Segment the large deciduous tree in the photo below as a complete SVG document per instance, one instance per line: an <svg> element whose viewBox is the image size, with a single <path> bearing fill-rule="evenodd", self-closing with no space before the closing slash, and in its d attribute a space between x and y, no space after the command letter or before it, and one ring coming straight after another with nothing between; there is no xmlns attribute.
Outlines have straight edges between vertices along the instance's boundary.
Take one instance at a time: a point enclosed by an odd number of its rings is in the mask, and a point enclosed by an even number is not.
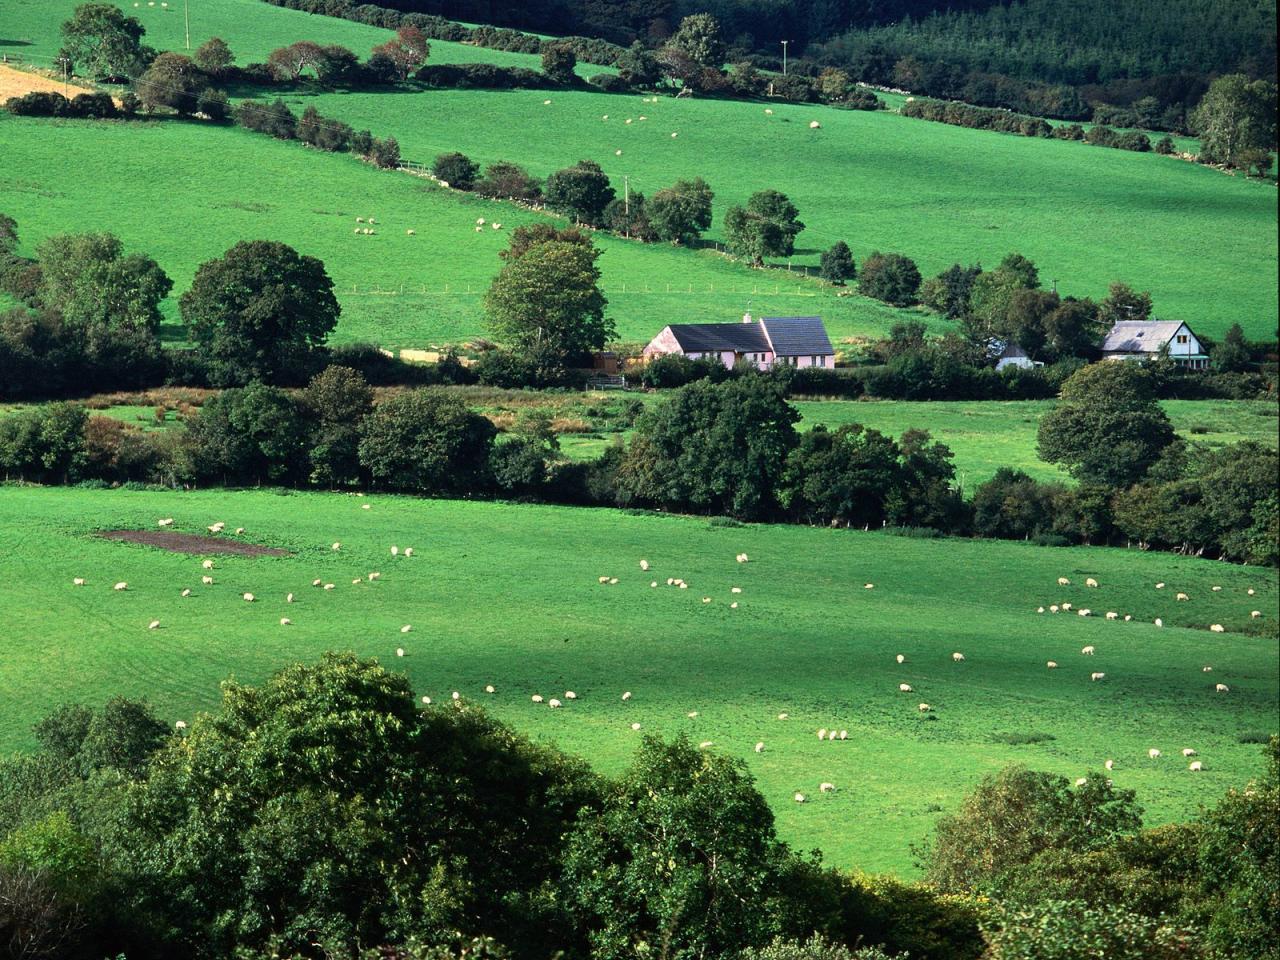
<svg viewBox="0 0 1280 960"><path fill-rule="evenodd" d="M566 362L575 360L592 350L601 348L614 333L613 323L605 317L606 300L598 285L600 274L596 261L600 254L587 239L586 243L561 240L536 241L516 256L514 247L508 253L512 255L492 283L485 299L488 322L496 337L512 349L526 351L536 347L548 350Z"/></svg>
<svg viewBox="0 0 1280 960"><path fill-rule="evenodd" d="M171 52L159 54L135 84L135 91L143 106L151 112L164 106L173 109L182 116L189 116L199 109L199 95L208 85L208 77L190 57Z"/></svg>
<svg viewBox="0 0 1280 960"><path fill-rule="evenodd" d="M648 203L648 218L658 238L676 244L690 242L711 227L713 192L709 186L700 176L691 180L678 180L671 186L655 193Z"/></svg>
<svg viewBox="0 0 1280 960"><path fill-rule="evenodd" d="M371 60L382 60L389 64L391 75L397 80L403 81L418 67L427 61L431 50L425 34L418 26L408 25L398 29L394 38L386 43L374 47L371 52Z"/></svg>
<svg viewBox="0 0 1280 960"><path fill-rule="evenodd" d="M1230 74L1214 80L1192 116L1192 125L1201 138L1202 159L1235 167L1245 166L1245 157L1256 151L1270 152L1276 146L1276 85L1266 80L1251 80L1243 74Z"/></svg>
<svg viewBox="0 0 1280 960"><path fill-rule="evenodd" d="M437 390L419 389L383 400L363 421L358 451L360 462L378 484L387 488L428 495L454 494L462 495L474 494L487 488L489 457L496 429L488 419L469 410L460 399Z"/></svg>
<svg viewBox="0 0 1280 960"><path fill-rule="evenodd" d="M59 55L70 62L72 68L83 75L102 80L122 80L139 74L145 66L148 52L140 43L146 31L136 18L126 16L117 5L110 3L85 3L77 7L72 18L61 25L63 44Z"/></svg>
<svg viewBox="0 0 1280 960"><path fill-rule="evenodd" d="M241 241L220 257L200 265L191 287L180 299L181 314L209 367L212 378L223 386L259 379L268 382L295 382L305 378L312 364L312 353L335 327L340 311L332 283L320 259L302 255L286 244L270 241Z"/></svg>
<svg viewBox="0 0 1280 960"><path fill-rule="evenodd" d="M906 306L915 302L921 281L920 273L914 261L904 255L891 253L885 254L875 251L864 259L859 282L859 291L867 295L896 306Z"/></svg>
<svg viewBox="0 0 1280 960"><path fill-rule="evenodd" d="M558 212L573 218L576 222L592 226L602 226L604 210L616 194L607 177L597 163L589 160L582 160L572 167L559 170L549 176L546 183L545 192L548 205Z"/></svg>
<svg viewBox="0 0 1280 960"><path fill-rule="evenodd" d="M725 216L726 243L733 253L748 260L755 267L763 266L764 257L790 257L794 251L794 239L806 227L798 218L798 209L782 192L769 189L754 193L745 206L732 206Z"/></svg>
<svg viewBox="0 0 1280 960"><path fill-rule="evenodd" d="M697 13L686 17L682 20L678 29L668 42L668 46L681 52L701 67L719 70L724 64L726 49L722 36L720 25L714 16L706 13Z"/></svg>

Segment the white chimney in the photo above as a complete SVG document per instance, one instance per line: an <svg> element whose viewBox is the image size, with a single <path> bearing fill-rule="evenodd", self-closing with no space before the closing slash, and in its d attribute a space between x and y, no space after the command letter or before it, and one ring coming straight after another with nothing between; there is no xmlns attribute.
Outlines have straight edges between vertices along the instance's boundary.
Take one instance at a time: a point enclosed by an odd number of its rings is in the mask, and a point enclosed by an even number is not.
<svg viewBox="0 0 1280 960"><path fill-rule="evenodd" d="M754 322L751 315L749 311L743 314L742 321L744 323L750 323Z"/></svg>

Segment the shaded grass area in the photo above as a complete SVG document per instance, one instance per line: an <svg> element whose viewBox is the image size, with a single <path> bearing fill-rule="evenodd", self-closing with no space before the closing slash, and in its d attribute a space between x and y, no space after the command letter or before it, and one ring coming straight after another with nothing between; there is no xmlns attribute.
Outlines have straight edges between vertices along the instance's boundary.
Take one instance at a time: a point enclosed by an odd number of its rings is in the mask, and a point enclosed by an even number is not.
<svg viewBox="0 0 1280 960"><path fill-rule="evenodd" d="M801 849L821 847L830 863L912 874L908 849L986 773L1014 761L1076 777L1114 757L1116 784L1137 790L1150 824L1185 817L1258 770L1257 746L1238 742L1243 734L1274 729L1277 707L1276 588L1275 572L1116 549L1042 548L1016 543L916 540L881 534L776 526L719 526L694 518L600 510L262 491L163 493L0 487L0 579L8 627L0 637L1 747L29 749L32 723L59 702L98 702L115 693L147 697L169 722L215 706L222 677L254 682L288 661L313 659L326 649L351 649L406 671L420 694L446 699L455 689L522 730L590 758L601 770L618 771L638 744L630 724L668 736L682 731L746 762L777 814L782 835ZM247 528L242 540L293 552L280 558L215 557L214 585L202 588L200 558L102 540L104 529L155 529L159 517L175 517L175 532L201 533L216 520ZM1133 614L1134 623L1035 614L1036 605L1065 600ZM561 712L535 708L529 697L570 690L580 698ZM1171 754L1188 745L1199 751L1207 772L1195 777ZM1098 590L1056 586L1058 576L1098 578ZM847 742L818 742L818 727L849 729ZM674 576L689 582L688 591L647 585ZM816 797L801 808L788 799L800 788ZM390 557L392 545L416 548L412 559ZM315 577L338 585L332 592L310 587ZM933 720L916 711L917 700L931 703ZM1161 763L1145 758L1150 746L1165 751ZM835 793L817 796L822 780L837 784ZM1213 680L1231 685L1230 695L1214 694ZM1089 671L1106 671L1106 683L1089 682ZM1087 643L1098 649L1088 660L1076 652ZM1229 633L1208 633L1209 622L1222 622ZM1174 605L1175 589L1192 598Z"/></svg>

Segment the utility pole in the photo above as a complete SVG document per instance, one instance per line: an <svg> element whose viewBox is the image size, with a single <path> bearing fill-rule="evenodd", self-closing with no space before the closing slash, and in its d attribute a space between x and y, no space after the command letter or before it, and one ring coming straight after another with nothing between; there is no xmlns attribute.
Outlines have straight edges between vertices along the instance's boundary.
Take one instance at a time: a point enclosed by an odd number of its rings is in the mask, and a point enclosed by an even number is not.
<svg viewBox="0 0 1280 960"><path fill-rule="evenodd" d="M629 230L630 226L629 213L629 175L624 175L624 214L626 221L625 237L629 238L630 234Z"/></svg>
<svg viewBox="0 0 1280 960"><path fill-rule="evenodd" d="M780 41L783 49L783 76L787 76L787 57L789 40Z"/></svg>
<svg viewBox="0 0 1280 960"><path fill-rule="evenodd" d="M69 97L69 66L70 60L65 57L60 57L56 59L62 66L63 77L64 81L64 96Z"/></svg>
<svg viewBox="0 0 1280 960"><path fill-rule="evenodd" d="M185 36L185 48L190 51L190 34L189 11L189 0L184 0L184 14Z"/></svg>

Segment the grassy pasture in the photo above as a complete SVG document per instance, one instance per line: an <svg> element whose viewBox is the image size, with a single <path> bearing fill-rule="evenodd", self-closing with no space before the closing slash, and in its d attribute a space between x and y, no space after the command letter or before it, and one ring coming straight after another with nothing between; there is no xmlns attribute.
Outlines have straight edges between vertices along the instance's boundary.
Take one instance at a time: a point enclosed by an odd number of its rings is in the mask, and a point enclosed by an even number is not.
<svg viewBox="0 0 1280 960"><path fill-rule="evenodd" d="M800 848L822 847L831 863L911 874L908 847L984 773L1016 761L1075 777L1114 757L1116 783L1137 789L1151 824L1186 816L1258 770L1258 746L1238 742L1242 734L1276 729L1276 573L1165 555L1101 549L1051 549L1013 543L928 540L794 527L722 527L698 518L496 504L260 491L165 493L0 487L0 599L8 624L0 639L0 748L28 748L31 723L60 701L99 702L113 692L146 697L172 722L214 705L220 678L259 679L282 663L337 648L375 656L407 672L419 693L441 703L456 690L518 727L617 771L635 747L634 721L646 732L686 733L746 761L778 815L782 834ZM282 558L216 557L213 587L201 587L201 558L103 540L94 531L117 528L155 529L156 518L172 516L179 531L200 533L215 519L246 528L252 541L294 551ZM1095 609L1096 618L1035 613L1036 606L1066 600ZM557 696L568 688L580 696L559 712L533 706L530 695ZM1207 770L1191 775L1179 750L1197 748ZM845 742L818 741L819 727L848 729ZM1013 746L1001 736L1045 733L1054 738ZM687 579L690 590L647 586L672 576ZM1134 623L1105 622L1105 609L1134 615ZM416 547L414 558L391 558L391 545ZM814 794L804 807L790 801L795 789ZM337 584L333 592L311 587L314 578ZM817 795L823 780L837 784L835 794ZM382 580L352 584L375 569Z"/></svg>
<svg viewBox="0 0 1280 960"><path fill-rule="evenodd" d="M1167 158L1002 135L878 114L779 104L766 117L763 104L612 95L581 91L410 91L293 93L285 99L399 139L405 158L422 161L456 148L482 162L513 158L543 175L583 157L598 160L616 182L629 175L633 189L651 193L680 176L704 175L717 191L715 240L725 208L765 185L782 189L797 203L808 228L800 237L796 264L814 265L821 250L843 237L859 259L875 248L910 253L928 276L957 260L992 265L1013 248L1033 258L1065 294L1099 296L1117 278L1152 291L1159 315L1187 319L1201 332L1215 337L1238 319L1253 338L1273 335L1277 317L1275 188ZM122 167L134 175L141 155L154 167L181 168L184 191L166 182L160 204L180 211L200 205L200 197L230 191L232 203L273 208L268 229L286 239L317 230L290 201L302 188L304 211L326 196L316 181L335 181L332 208L354 195L392 202L402 187L369 192L368 181L341 164L321 174L311 161L274 152L256 138L243 148L204 130L128 142L96 125L69 137L47 134L45 126L3 131L18 144L8 183L0 178L0 204L21 209L32 182L47 192L136 194L137 185L119 183ZM627 246L626 267L606 265L606 280L624 339L645 339L665 321L736 317L751 298L755 312L822 312L837 337L877 333L897 314L860 298L837 300L826 290L734 268L708 253L656 251ZM429 276L403 252L336 249L329 269L354 289L385 292L350 294L349 320L339 336L417 347L480 332L478 301L463 291L485 285L497 262L449 239ZM243 60L261 57L273 46L306 37L364 50L387 31L269 6L256 0L209 0L193 28L193 43L220 33ZM55 49L57 24L75 3L20 0L7 33L32 38L27 54ZM433 45L433 60L534 61L529 57L440 42ZM139 8L154 44L181 46L179 14ZM37 225L30 242L51 231L84 229L83 220L64 209L26 216ZM805 294L770 302L757 293L779 285ZM104 222L134 228L122 201ZM391 297L385 291L424 287L441 294ZM180 260L167 265L179 278L195 266ZM224 218L210 233L243 227ZM132 229L142 248L150 238L144 229Z"/></svg>

